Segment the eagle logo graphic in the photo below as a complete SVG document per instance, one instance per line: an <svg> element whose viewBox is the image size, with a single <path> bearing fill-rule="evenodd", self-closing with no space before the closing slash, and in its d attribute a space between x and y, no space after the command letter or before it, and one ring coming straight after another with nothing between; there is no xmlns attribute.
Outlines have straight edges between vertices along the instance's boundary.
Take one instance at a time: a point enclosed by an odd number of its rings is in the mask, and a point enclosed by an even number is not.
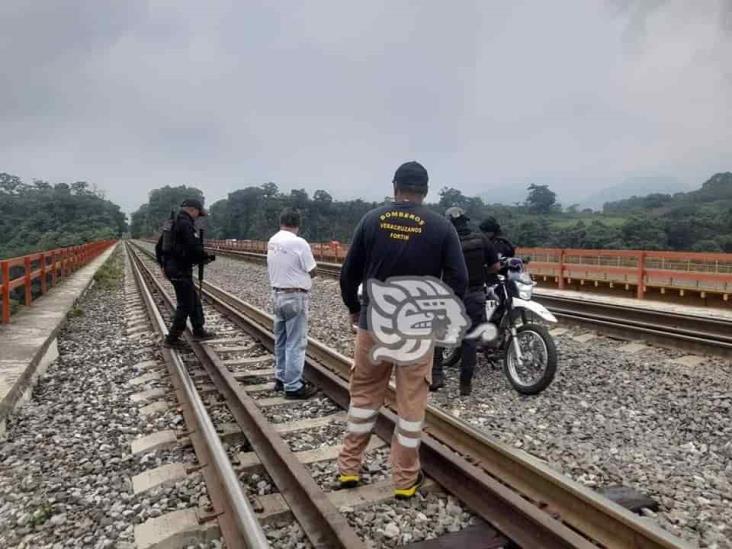
<svg viewBox="0 0 732 549"><path fill-rule="evenodd" d="M415 363L426 356L435 344L444 347L452 347L460 344L469 322L463 303L444 282L434 277L392 277L383 282L373 279L369 280L366 285L369 298L367 314L369 327L377 343L372 348L370 357L373 362L390 361L404 365Z"/></svg>

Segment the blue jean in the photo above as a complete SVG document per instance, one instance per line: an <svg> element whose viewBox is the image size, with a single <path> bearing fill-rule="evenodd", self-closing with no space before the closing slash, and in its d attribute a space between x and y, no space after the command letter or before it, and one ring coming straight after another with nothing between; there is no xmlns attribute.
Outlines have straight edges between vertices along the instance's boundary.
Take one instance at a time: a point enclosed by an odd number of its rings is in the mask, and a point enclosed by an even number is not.
<svg viewBox="0 0 732 549"><path fill-rule="evenodd" d="M275 341L275 378L283 382L285 391L297 391L303 386L302 373L304 365L307 341L308 294L303 292L273 292L272 297L274 313L274 325L273 330Z"/></svg>

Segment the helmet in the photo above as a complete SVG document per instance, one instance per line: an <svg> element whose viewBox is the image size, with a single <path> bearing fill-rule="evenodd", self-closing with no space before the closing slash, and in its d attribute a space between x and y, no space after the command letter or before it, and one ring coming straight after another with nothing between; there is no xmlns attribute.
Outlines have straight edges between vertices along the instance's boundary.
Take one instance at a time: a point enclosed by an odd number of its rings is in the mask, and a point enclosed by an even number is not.
<svg viewBox="0 0 732 549"><path fill-rule="evenodd" d="M454 221L458 219L463 217L467 220L468 219L463 208L456 206L452 206L445 211L445 215L450 221Z"/></svg>
<svg viewBox="0 0 732 549"><path fill-rule="evenodd" d="M481 231L489 233L496 233L496 234L500 233L500 226L495 217L489 216L480 223L479 228Z"/></svg>

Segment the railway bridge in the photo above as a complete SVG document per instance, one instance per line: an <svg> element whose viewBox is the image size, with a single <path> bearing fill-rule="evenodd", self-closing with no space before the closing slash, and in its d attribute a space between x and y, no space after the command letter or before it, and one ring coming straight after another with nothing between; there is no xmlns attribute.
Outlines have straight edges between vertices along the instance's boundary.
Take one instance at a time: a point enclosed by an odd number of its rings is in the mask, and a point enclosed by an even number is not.
<svg viewBox="0 0 732 549"><path fill-rule="evenodd" d="M273 391L272 321L262 242L208 241L219 258L209 266L202 290L207 321L217 337L201 344L187 334L184 350L166 349L161 343L173 305L172 290L153 262L149 241L106 241L0 261L1 320L0 327L0 547L528 547L732 547L732 308L732 259L731 255L571 250L522 250L539 285L537 296L561 321L550 331L560 353L556 380L538 396L519 395L487 356L480 360L472 396L458 397L456 370L448 371L446 387L431 396L420 453L427 480L419 496L406 502L392 500L387 447L394 428L393 391L380 411L367 456L366 482L354 490L336 490L334 460L343 434L353 342L346 311L340 304L336 277L346 249L338 243L313 245L322 275L313 285L305 376L320 389L309 401L286 400Z"/></svg>

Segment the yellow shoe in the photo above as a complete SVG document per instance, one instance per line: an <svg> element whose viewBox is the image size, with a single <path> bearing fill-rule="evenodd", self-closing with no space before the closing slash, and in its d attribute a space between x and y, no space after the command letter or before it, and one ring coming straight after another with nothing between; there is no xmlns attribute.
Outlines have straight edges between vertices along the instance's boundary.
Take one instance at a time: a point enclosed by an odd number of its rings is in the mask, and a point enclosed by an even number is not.
<svg viewBox="0 0 732 549"><path fill-rule="evenodd" d="M340 474L338 480L340 488L349 489L347 488L352 488L356 487L359 483L360 479L359 475L354 475Z"/></svg>
<svg viewBox="0 0 732 549"><path fill-rule="evenodd" d="M413 497L417 492L424 482L424 475L421 470L418 475L417 479L413 485L407 488L395 488L394 495L396 499L409 499Z"/></svg>

